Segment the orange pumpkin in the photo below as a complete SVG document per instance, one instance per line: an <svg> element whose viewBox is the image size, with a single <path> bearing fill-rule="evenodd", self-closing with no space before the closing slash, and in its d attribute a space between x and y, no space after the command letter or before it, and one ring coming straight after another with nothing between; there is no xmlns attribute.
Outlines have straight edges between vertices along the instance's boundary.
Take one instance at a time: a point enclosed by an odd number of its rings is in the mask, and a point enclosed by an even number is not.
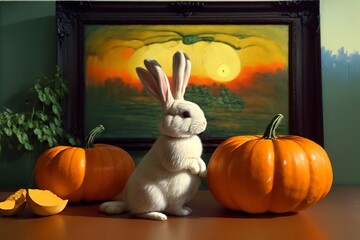
<svg viewBox="0 0 360 240"><path fill-rule="evenodd" d="M208 180L209 188L215 198L227 208L253 213L276 212L274 213L295 212L307 208L325 197L330 190L333 178L331 163L325 150L318 144L308 139L298 136L283 135L276 137L275 131L283 117L280 113L269 124L263 136L237 136L229 138L220 144L212 155L208 165Z"/></svg>
<svg viewBox="0 0 360 240"><path fill-rule="evenodd" d="M104 126L100 125L91 131L85 142L85 147L60 146L54 147L44 152L36 162L34 172L35 182L38 188L51 191L63 199L67 199L71 202L85 201L106 200L110 199L122 191L128 178L134 169L135 165L133 160L129 154L124 150L115 146L106 144L93 144L95 136L104 130Z"/></svg>

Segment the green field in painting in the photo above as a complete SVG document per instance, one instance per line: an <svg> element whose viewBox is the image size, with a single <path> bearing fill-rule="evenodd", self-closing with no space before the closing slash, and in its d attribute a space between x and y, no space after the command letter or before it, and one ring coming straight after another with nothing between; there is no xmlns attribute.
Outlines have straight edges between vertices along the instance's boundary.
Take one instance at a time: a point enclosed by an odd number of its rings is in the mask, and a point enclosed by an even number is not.
<svg viewBox="0 0 360 240"><path fill-rule="evenodd" d="M104 86L87 86L86 90L85 107L85 132L87 132L95 126L99 124L103 124L107 130L102 134L102 137L127 138L152 138L158 136L158 125L161 113L160 105L154 98L150 97L147 93L128 86L119 79L109 79ZM238 94L231 91L224 85L214 84L213 86L197 85L190 85L187 90L185 98L200 105L205 113L208 122L208 126L202 137L226 137L236 135L257 134L261 134L264 130L267 124L275 114L279 113L285 106L281 106L276 110L270 107L256 108L247 107L247 102ZM280 126L279 133L288 133L288 123L284 119L284 123ZM287 112L283 114L286 116Z"/></svg>
<svg viewBox="0 0 360 240"><path fill-rule="evenodd" d="M101 135L105 137L136 138L147 137L156 137L158 134L157 128L160 117L160 109L159 104L154 104L139 102L121 102L113 101L111 102L97 102L96 108L92 103L92 107L86 111L86 117L87 121L85 127L87 132L92 128L100 123L104 125L107 130ZM261 133L265 128L267 123L273 116L273 114L267 113L251 112L243 110L235 111L229 111L217 109L210 109L206 107L202 107L205 113L208 123L207 130L201 135L205 137L223 137L241 134L256 134ZM284 131L285 126L281 126L282 131Z"/></svg>

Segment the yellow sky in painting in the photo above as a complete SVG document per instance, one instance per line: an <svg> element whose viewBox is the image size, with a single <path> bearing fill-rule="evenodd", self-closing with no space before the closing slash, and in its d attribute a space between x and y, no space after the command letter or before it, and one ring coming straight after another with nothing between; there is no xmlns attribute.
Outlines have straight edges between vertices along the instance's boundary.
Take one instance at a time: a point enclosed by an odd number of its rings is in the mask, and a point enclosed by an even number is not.
<svg viewBox="0 0 360 240"><path fill-rule="evenodd" d="M148 58L156 59L162 66L165 72L169 74L172 72L172 55L179 50L187 53L192 62L192 76L205 77L221 82L231 81L236 78L244 67L249 66L278 64L288 66L288 26L284 25L160 25L108 25L106 26L88 26L86 33L86 55L87 77L97 82L104 80L108 77L115 77L121 73L123 78L136 79L135 67L143 66L143 59Z"/></svg>
<svg viewBox="0 0 360 240"><path fill-rule="evenodd" d="M356 51L360 51L360 0L344 0L340 1L336 0L321 0L320 2L321 6L320 10L321 14L321 45L327 49L332 50L335 55L338 49L342 47L350 53Z"/></svg>

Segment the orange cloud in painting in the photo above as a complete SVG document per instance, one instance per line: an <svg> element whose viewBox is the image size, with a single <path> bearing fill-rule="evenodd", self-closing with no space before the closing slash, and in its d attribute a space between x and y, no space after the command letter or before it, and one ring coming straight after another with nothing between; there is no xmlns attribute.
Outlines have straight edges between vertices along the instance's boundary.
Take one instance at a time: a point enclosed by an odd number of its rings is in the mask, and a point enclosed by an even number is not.
<svg viewBox="0 0 360 240"><path fill-rule="evenodd" d="M258 74L275 73L280 70L285 70L285 63L273 63L271 64L260 64L253 66L247 66L243 67L240 74L232 81L224 83L216 81L208 77L206 77L191 75L190 79L189 84L202 85L206 85L210 86L215 83L220 84L224 84L230 89L236 92L240 92L245 88L257 87L254 81L254 77ZM126 70L119 71L118 69L106 69L101 68L97 65L92 65L88 64L87 68L88 80L88 84L104 84L106 80L119 78L121 79L131 86L139 89L143 88L139 79L134 77ZM171 81L171 76L168 76L170 83Z"/></svg>
<svg viewBox="0 0 360 240"><path fill-rule="evenodd" d="M139 79L133 77L133 76L130 72L126 61L131 57L135 50L131 48L123 48L118 51L113 51L113 57L109 57L106 55L101 58L97 56L93 56L91 55L87 57L86 74L87 84L94 85L104 84L106 80L120 78L131 86L140 87L140 83Z"/></svg>
<svg viewBox="0 0 360 240"><path fill-rule="evenodd" d="M229 83L229 88L233 88L233 85L240 83L243 87L248 87L254 84L253 81L256 74L274 73L280 70L284 70L285 68L285 64L283 63L272 63L270 64L260 64L253 66L247 66L243 67L242 71L239 76L236 82L233 82Z"/></svg>
<svg viewBox="0 0 360 240"><path fill-rule="evenodd" d="M102 84L109 79L122 79L126 84L141 89L141 84L135 72L135 67L141 66L145 57L155 58L163 67L166 73L171 75L172 55L175 51L181 50L188 54L193 64L190 83L201 85L224 84L233 91L241 92L241 89L254 87L258 84L255 80L256 74L267 73L274 73L278 70L283 70L288 66L287 57L288 53L287 44L287 39L288 30L286 26L252 26L229 26L220 28L225 34L211 34L216 30L216 26L177 26L177 31L181 29L183 33L173 31L171 25L147 26L131 26L133 30L129 32L129 26L118 26L114 29L109 26L94 27L95 31L86 40L86 83L94 85ZM151 33L151 36L164 37L161 41L147 43L155 38L146 38L144 33ZM221 73L232 73L231 78L225 80L215 77ZM189 42L189 36L193 37L193 42ZM177 36L174 40L174 34Z"/></svg>

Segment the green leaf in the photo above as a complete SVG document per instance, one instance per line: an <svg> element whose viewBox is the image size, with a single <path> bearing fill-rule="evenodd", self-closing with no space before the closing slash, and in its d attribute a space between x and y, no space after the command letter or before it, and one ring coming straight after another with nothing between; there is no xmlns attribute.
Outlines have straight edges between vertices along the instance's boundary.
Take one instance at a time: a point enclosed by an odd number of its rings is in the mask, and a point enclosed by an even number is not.
<svg viewBox="0 0 360 240"><path fill-rule="evenodd" d="M50 126L45 125L44 127L43 125L42 132L47 135L51 135L51 131L49 127Z"/></svg>
<svg viewBox="0 0 360 240"><path fill-rule="evenodd" d="M59 143L56 138L53 138L53 146L59 145Z"/></svg>
<svg viewBox="0 0 360 240"><path fill-rule="evenodd" d="M57 116L61 114L61 110L58 105L54 104L52 107L52 110L55 115L57 115Z"/></svg>
<svg viewBox="0 0 360 240"><path fill-rule="evenodd" d="M56 129L57 128L55 124L56 123L51 122L49 125L51 129L51 131L52 129L54 133Z"/></svg>
<svg viewBox="0 0 360 240"><path fill-rule="evenodd" d="M61 118L54 118L53 121L56 126L61 126L62 122L60 119Z"/></svg>
<svg viewBox="0 0 360 240"><path fill-rule="evenodd" d="M13 134L13 133L12 129L8 128L4 128L4 131L7 136L11 137Z"/></svg>
<svg viewBox="0 0 360 240"><path fill-rule="evenodd" d="M71 146L72 144L73 146L76 145L76 140L74 138L70 137L68 140Z"/></svg>
<svg viewBox="0 0 360 240"><path fill-rule="evenodd" d="M59 136L63 136L64 134L64 132L62 128L60 127L59 126L56 130L56 134Z"/></svg>
<svg viewBox="0 0 360 240"><path fill-rule="evenodd" d="M44 91L46 95L50 95L51 91L50 87L46 87L45 86Z"/></svg>
<svg viewBox="0 0 360 240"><path fill-rule="evenodd" d="M30 150L28 151L34 150L33 144L32 146L30 143L25 143L24 146L26 150Z"/></svg>
<svg viewBox="0 0 360 240"><path fill-rule="evenodd" d="M7 122L7 126L8 128L12 128L13 124L13 123L10 118L9 120L8 118Z"/></svg>
<svg viewBox="0 0 360 240"><path fill-rule="evenodd" d="M33 122L34 121L28 121L27 126L29 129L33 129L35 126Z"/></svg>
<svg viewBox="0 0 360 240"><path fill-rule="evenodd" d="M18 130L20 129L18 128L14 125L12 128L12 132L16 135L17 135L21 132L24 132L22 130Z"/></svg>
<svg viewBox="0 0 360 240"><path fill-rule="evenodd" d="M61 84L61 89L63 89L64 93L67 93L68 92L68 88L66 84L62 81Z"/></svg>
<svg viewBox="0 0 360 240"><path fill-rule="evenodd" d="M57 97L53 95L49 95L48 97L50 102L54 104L56 104L58 101Z"/></svg>
<svg viewBox="0 0 360 240"><path fill-rule="evenodd" d="M18 124L20 125L24 124L25 120L25 114L20 114L18 118Z"/></svg>
<svg viewBox="0 0 360 240"><path fill-rule="evenodd" d="M45 100L45 94L41 91L42 92L38 92L38 97L41 102L44 102Z"/></svg>
<svg viewBox="0 0 360 240"><path fill-rule="evenodd" d="M48 137L47 139L48 145L49 147L53 147L54 146L54 142L52 138Z"/></svg>
<svg viewBox="0 0 360 240"><path fill-rule="evenodd" d="M29 142L28 135L24 132L20 132L19 130L16 134L17 138L20 143L24 145L24 144Z"/></svg>
<svg viewBox="0 0 360 240"><path fill-rule="evenodd" d="M42 138L41 137L43 134L41 129L37 127L38 128L35 128L33 132L34 132L34 133L38 138Z"/></svg>
<svg viewBox="0 0 360 240"><path fill-rule="evenodd" d="M38 112L37 111L36 116L42 120L43 121L47 121L48 120L48 116L42 112Z"/></svg>
<svg viewBox="0 0 360 240"><path fill-rule="evenodd" d="M37 93L38 93L42 92L41 85L37 82L36 84L35 82L34 88Z"/></svg>

